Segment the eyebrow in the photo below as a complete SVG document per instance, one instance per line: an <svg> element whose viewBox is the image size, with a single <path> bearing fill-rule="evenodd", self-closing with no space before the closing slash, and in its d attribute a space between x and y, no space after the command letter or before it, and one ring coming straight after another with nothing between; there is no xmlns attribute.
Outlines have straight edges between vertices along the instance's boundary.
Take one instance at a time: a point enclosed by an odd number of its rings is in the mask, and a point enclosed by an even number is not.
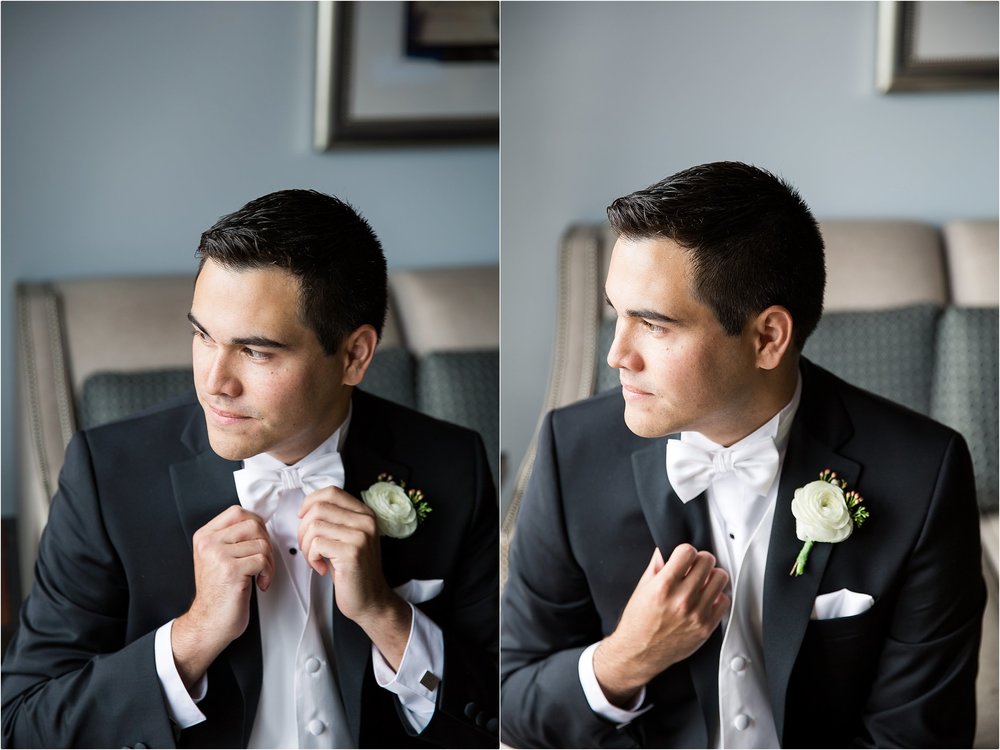
<svg viewBox="0 0 1000 750"><path fill-rule="evenodd" d="M288 345L268 338L263 336L250 336L248 337L240 337L232 339L229 343L232 345L247 346L253 346L266 348L283 349L287 349ZM199 329L211 338L211 335L206 328L195 317L192 312L188 312L187 317L191 324Z"/></svg>
<svg viewBox="0 0 1000 750"><path fill-rule="evenodd" d="M674 318L666 314L650 309L627 309L624 313L626 317L635 317L642 318L647 320L677 325L683 323L678 319ZM605 292L604 298L607 304L613 309L615 308Z"/></svg>

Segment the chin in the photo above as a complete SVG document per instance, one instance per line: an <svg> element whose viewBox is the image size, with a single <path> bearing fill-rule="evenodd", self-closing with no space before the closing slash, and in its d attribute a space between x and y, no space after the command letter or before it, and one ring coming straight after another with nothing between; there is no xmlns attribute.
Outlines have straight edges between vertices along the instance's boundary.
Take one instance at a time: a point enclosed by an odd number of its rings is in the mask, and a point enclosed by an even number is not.
<svg viewBox="0 0 1000 750"><path fill-rule="evenodd" d="M221 458L232 461L240 461L253 456L261 452L253 449L253 447L242 441L227 439L227 437L219 434L211 428L209 428L209 440L212 450Z"/></svg>
<svg viewBox="0 0 1000 750"><path fill-rule="evenodd" d="M631 432L640 437L645 438L658 438L678 430L672 430L654 422L644 415L632 413L627 407L624 416L625 423Z"/></svg>

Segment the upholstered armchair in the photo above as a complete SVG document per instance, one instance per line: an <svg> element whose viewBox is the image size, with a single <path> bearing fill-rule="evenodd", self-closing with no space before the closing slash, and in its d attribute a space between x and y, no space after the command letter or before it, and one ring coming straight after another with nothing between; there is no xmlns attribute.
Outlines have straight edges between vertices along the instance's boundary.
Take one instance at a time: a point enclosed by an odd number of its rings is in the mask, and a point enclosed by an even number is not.
<svg viewBox="0 0 1000 750"><path fill-rule="evenodd" d="M192 387L190 330L185 318L191 303L193 276L95 279L24 284L17 288L19 379L19 478L18 539L22 593L29 591L38 542L57 483L66 444L76 430L120 418ZM362 388L440 418L469 426L482 434L495 479L499 481L498 407L499 403L499 275L497 266L392 271L390 275L390 303L383 337Z"/></svg>
<svg viewBox="0 0 1000 750"><path fill-rule="evenodd" d="M828 275L824 317L805 347L804 355L847 380L924 413L959 430L965 436L973 456L981 518L984 574L989 594L984 623L977 694L978 714L977 747L996 747L998 739L998 514L998 306L998 226L996 221L954 221L942 228L919 222L871 220L837 220L820 222L825 242ZM603 286L616 236L606 223L571 226L564 236L560 252L558 314L552 364L542 413L619 385L618 374L604 362L614 334L614 319L603 298ZM513 480L515 484L502 530L502 580L506 580L506 561L521 499L534 462L535 448L533 441Z"/></svg>

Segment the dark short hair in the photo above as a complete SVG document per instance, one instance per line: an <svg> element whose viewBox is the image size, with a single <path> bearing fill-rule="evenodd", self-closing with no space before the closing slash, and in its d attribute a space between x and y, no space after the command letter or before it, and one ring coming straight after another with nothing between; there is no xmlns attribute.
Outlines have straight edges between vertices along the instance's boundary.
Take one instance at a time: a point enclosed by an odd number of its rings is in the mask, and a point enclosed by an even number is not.
<svg viewBox="0 0 1000 750"><path fill-rule="evenodd" d="M738 335L754 315L775 304L788 308L793 320L794 342L799 352L821 318L826 275L823 241L816 221L795 188L769 172L740 162L716 162L685 169L645 189L616 199L607 209L609 221L622 237L633 240L667 238L687 249L692 266L692 294L711 309L728 335Z"/></svg>
<svg viewBox="0 0 1000 750"><path fill-rule="evenodd" d="M369 224L354 208L340 199L311 190L294 189L275 192L251 201L237 211L222 217L202 235L197 253L200 260L199 272L208 258L231 270L272 268L286 270L300 280L299 316L305 325L314 331L325 352L330 355L336 352L347 335L363 324L372 324L380 338L387 308L387 268L381 245Z"/></svg>

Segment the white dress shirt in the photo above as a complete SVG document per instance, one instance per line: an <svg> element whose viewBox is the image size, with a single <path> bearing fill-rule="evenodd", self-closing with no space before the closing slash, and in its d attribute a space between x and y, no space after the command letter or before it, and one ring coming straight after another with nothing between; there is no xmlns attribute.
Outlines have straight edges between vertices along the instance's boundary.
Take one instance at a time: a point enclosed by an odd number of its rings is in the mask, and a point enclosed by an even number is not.
<svg viewBox="0 0 1000 750"><path fill-rule="evenodd" d="M302 489L285 489L275 515L266 524L274 552L276 574L267 592L257 591L263 663L261 692L249 747L349 747L350 739L336 677L331 616L335 602L331 580L312 571L297 548L298 510L305 495ZM421 681L425 674L442 675L444 663L443 635L439 627L411 603L412 619L409 638L397 673L372 645L373 670L378 684L396 695L413 730L421 732L433 717L438 687L429 690ZM155 639L156 666L171 720L182 729L206 720L197 705L207 693L207 675L203 676L190 694L185 688L174 663L170 638L172 620L158 630ZM342 447L350 421L350 414L340 429L295 466ZM244 460L244 466L280 470L286 466L266 453ZM422 600L408 597L404 586L396 590L403 598L415 603Z"/></svg>
<svg viewBox="0 0 1000 750"><path fill-rule="evenodd" d="M724 638L719 661L719 725L715 730L713 746L720 748L778 747L778 741L768 697L763 661L762 620L763 578L781 468L787 450L789 433L801 396L801 376L792 399L766 423L732 447L772 438L779 453L779 471L766 496L745 488L731 473L716 476L704 494L708 503L713 545L718 565L730 575L726 592L732 599L732 610L723 619ZM582 653L578 664L579 678L592 711L622 727L655 706L643 706L646 691L644 687L631 706L621 708L610 704L597 681L593 667L593 654L597 647L595 642ZM697 432L683 432L679 439L692 442L710 451L723 449ZM666 559L672 550L660 550Z"/></svg>

